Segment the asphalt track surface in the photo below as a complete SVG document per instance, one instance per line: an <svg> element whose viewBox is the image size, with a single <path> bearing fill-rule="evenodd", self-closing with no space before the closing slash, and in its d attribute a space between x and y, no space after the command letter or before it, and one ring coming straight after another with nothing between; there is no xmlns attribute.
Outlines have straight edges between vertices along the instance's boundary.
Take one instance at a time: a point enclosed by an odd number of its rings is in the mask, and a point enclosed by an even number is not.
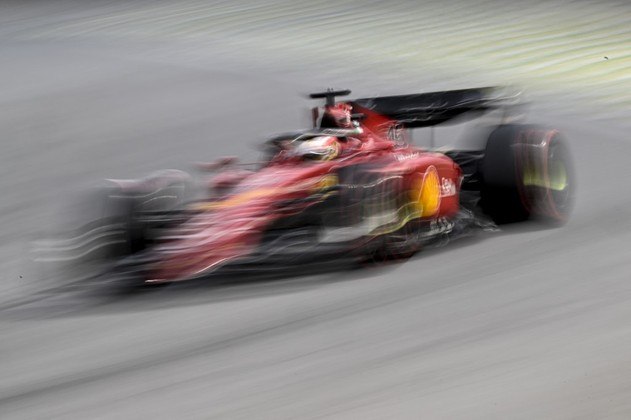
<svg viewBox="0 0 631 420"><path fill-rule="evenodd" d="M250 147L268 134L299 128L306 123L304 93L331 83L319 69L290 70L209 55L197 61L175 47L136 41L79 39L1 39L0 128L2 139L0 195L2 283L5 287L0 312L0 417L5 418L543 418L631 418L631 206L628 126L621 121L589 119L589 105L550 101L532 104L530 119L557 126L570 138L577 168L578 194L573 219L562 229L546 229L534 225L506 228L502 232L481 234L422 253L404 264L359 271L332 270L326 273L270 280L160 288L147 293L121 295L74 293L33 294L42 288L42 276L29 261L29 241L62 217L56 209L65 208L76 192L105 177L136 177L164 167L184 168L190 162L231 154L254 158L257 152ZM396 85L341 72L333 84L354 89L358 95L433 88L432 79L405 80Z"/></svg>

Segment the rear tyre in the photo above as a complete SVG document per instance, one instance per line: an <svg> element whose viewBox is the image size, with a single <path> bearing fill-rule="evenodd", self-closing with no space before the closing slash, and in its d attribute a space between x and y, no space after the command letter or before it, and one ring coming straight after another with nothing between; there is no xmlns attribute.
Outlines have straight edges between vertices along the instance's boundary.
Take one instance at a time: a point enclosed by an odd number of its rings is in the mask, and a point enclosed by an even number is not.
<svg viewBox="0 0 631 420"><path fill-rule="evenodd" d="M534 126L520 125L501 125L492 132L487 142L485 153L480 169L482 182L481 193L481 207L497 224L520 222L530 219L537 219L558 224L566 222L572 209L574 189L574 177L571 159L568 148L558 131Z"/></svg>

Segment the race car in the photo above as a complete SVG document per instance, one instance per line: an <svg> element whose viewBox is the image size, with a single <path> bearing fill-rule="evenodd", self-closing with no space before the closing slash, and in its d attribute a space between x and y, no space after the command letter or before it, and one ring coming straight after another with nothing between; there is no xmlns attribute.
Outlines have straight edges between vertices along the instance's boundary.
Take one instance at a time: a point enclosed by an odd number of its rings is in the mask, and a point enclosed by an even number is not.
<svg viewBox="0 0 631 420"><path fill-rule="evenodd" d="M425 246L477 229L536 218L559 225L568 220L573 201L574 179L568 146L558 130L510 122L518 98L498 88L474 88L459 90L336 101L338 97L350 95L350 90L318 92L309 97L326 100L323 106L312 108L313 126L307 130L275 136L264 143L265 157L255 168L244 167L234 158L225 158L198 166L212 175L194 195L194 179L187 173L170 169L139 180L112 180L102 197L101 216L64 239L62 247L48 246L48 254L72 262L99 260L107 276L143 284L160 284L208 277L219 272L243 269L298 267L316 259L330 261L343 256L361 264L396 260L411 256ZM415 146L410 140L410 130L461 121L463 117L488 114L498 110L500 121L493 126L481 150L439 150Z"/></svg>

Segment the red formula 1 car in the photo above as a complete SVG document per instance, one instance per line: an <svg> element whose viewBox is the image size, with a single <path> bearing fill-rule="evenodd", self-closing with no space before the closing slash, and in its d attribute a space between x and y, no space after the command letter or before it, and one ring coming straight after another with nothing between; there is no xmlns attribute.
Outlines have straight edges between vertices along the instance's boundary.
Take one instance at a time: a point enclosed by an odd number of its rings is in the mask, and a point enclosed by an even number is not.
<svg viewBox="0 0 631 420"><path fill-rule="evenodd" d="M514 98L500 95L494 87L361 99L336 103L335 97L348 95L351 91L329 91L310 95L327 100L324 106L313 109L314 128L305 131L278 136L266 142L266 159L258 167L248 171L228 158L203 167L216 172L201 196L188 201L183 198L191 183L187 173L169 170L142 180L114 181L106 196L107 216L82 229L80 237L82 259L98 256L122 277L149 283L162 283L201 278L220 271L248 268L300 266L316 259L329 261L342 256L357 261L383 261L412 255L424 245L455 236L476 227L523 221L535 217L561 223L567 219L572 201L573 179L567 146L557 131L528 125L502 123L493 127L483 149L474 151L454 150L442 153L413 146L408 140L409 129L434 126L465 114L501 110L505 118ZM66 250L71 248L72 239L66 239Z"/></svg>

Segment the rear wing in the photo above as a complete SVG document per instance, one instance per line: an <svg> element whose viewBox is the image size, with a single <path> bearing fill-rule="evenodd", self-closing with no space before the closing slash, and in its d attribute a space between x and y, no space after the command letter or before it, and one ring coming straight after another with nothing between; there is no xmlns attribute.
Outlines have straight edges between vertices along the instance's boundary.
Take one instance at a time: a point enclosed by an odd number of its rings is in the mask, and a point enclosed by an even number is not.
<svg viewBox="0 0 631 420"><path fill-rule="evenodd" d="M433 126L447 122L461 115L468 113L483 113L493 110L504 110L504 118L518 106L523 105L520 99L520 93L511 93L502 88L492 87L466 89L404 95L354 99L350 102L355 112L361 113L363 108L397 121L407 128L413 128Z"/></svg>

